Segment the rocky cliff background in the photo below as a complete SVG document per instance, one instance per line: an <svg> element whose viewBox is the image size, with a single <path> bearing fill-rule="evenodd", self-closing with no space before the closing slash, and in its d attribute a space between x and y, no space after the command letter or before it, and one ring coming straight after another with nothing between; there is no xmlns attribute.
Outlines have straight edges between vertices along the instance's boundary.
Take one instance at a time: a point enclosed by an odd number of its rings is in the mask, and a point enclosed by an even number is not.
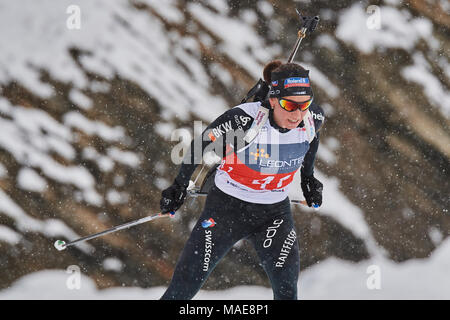
<svg viewBox="0 0 450 320"><path fill-rule="evenodd" d="M8 289L17 279L34 272L76 265L101 288L120 286L150 287L168 285L179 253L202 207L204 199L188 199L175 218L158 220L88 242L61 252L55 250L52 243L57 239L70 240L157 212L161 190L168 186L176 175L177 166L171 159L172 148L179 142L170 140L172 132L183 127L193 135L193 120L201 120L206 125L226 109L238 104L249 88L261 77L264 64L273 59L286 59L296 39L298 24L295 8L299 6L304 14L321 16L318 29L303 42L295 61L309 68L316 98L326 115L315 173L325 184L323 208L319 212L293 206L301 250L302 272L332 257L355 264L379 255L397 264L414 259L427 259L449 236L450 80L449 50L450 18L448 1L236 1L232 0L196 1L55 1L47 0L14 2L4 0L0 4L0 289ZM205 289L221 289L242 285L270 285L251 247L244 241L238 243L212 274ZM292 198L302 198L298 187L292 191Z"/></svg>

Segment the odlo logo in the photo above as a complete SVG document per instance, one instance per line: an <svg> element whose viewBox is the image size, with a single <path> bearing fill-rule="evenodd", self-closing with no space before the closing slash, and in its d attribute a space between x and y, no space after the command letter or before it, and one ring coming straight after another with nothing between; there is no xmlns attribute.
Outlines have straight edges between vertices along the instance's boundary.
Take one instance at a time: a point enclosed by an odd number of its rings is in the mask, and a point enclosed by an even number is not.
<svg viewBox="0 0 450 320"><path fill-rule="evenodd" d="M275 221L274 219L273 225L267 228L266 233L266 238L264 242L263 241L263 246L264 248L268 248L271 246L272 242L272 238L276 235L277 231L277 230L283 222L285 220L281 219L276 219Z"/></svg>

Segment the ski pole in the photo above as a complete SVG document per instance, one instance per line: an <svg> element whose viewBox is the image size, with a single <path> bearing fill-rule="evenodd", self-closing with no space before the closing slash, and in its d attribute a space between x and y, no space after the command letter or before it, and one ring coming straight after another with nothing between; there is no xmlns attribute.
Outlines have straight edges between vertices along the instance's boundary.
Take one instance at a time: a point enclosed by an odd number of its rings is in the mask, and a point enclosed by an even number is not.
<svg viewBox="0 0 450 320"><path fill-rule="evenodd" d="M54 244L55 248L59 251L61 251L80 242L86 241L105 235L137 225L163 217L172 216L176 213L172 211L168 213L160 213L129 222L109 229L105 230L101 232L83 237L72 241L67 243L62 240L56 240Z"/></svg>
<svg viewBox="0 0 450 320"><path fill-rule="evenodd" d="M296 9L297 15L298 13L300 20L304 22L303 23L299 31L298 32L298 36L292 52L291 53L288 59L289 63L293 61L296 55L303 38L305 38L307 34L309 34L313 32L317 26L320 20L318 16L310 17L306 17L302 16L298 9Z"/></svg>

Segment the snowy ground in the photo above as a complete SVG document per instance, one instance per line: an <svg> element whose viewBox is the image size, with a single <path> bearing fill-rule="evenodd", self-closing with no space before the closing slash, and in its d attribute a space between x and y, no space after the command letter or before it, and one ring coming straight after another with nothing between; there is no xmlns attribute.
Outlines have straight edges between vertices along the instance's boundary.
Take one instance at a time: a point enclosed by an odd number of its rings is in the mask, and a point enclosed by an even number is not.
<svg viewBox="0 0 450 320"><path fill-rule="evenodd" d="M450 239L444 242L433 254L428 260L413 260L403 263L397 264L383 258L373 258L367 261L355 264L331 258L301 273L299 284L300 299L450 299L450 243ZM9 288L0 292L0 300L13 299L159 299L165 288L161 287L146 289L133 287L98 290L92 280L85 276L81 275L78 289L73 287L75 283L74 273L68 273L64 270L46 270L27 275L16 282ZM272 293L270 289L256 286L241 286L221 291L200 291L194 299L205 300L263 300L272 299ZM379 280L373 279L379 274ZM374 272L376 267L380 273Z"/></svg>

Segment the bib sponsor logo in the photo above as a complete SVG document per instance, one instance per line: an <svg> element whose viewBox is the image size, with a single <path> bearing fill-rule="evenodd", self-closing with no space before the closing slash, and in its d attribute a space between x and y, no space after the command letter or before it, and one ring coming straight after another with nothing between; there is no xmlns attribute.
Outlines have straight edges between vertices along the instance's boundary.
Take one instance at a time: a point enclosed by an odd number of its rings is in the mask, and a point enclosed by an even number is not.
<svg viewBox="0 0 450 320"><path fill-rule="evenodd" d="M261 167L276 168L290 167L293 166L301 165L303 161L303 157L299 157L299 158L292 159L288 161L275 160L271 160L263 161L265 160L260 160L259 164Z"/></svg>

